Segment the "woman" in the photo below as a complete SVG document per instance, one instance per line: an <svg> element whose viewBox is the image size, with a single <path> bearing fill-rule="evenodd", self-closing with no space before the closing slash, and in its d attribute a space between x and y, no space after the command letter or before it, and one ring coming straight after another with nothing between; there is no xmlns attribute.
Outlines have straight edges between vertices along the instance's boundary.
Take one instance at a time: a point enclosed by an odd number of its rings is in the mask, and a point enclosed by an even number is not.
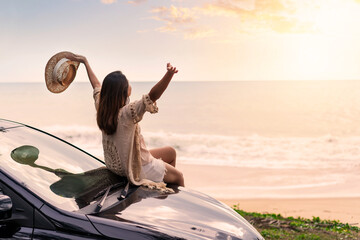
<svg viewBox="0 0 360 240"><path fill-rule="evenodd" d="M106 76L102 84L98 80L91 68L87 60L84 56L70 54L65 57L70 60L77 61L85 65L88 75L90 81L94 90L93 94L97 111L97 123L102 132L102 139L106 166L112 171L121 176L127 176L130 182L136 185L142 185L158 189L164 191L170 191L163 182L184 186L184 179L181 172L175 168L176 162L176 151L171 147L166 147L148 150L145 144L144 139L140 132L140 128L138 122L142 119L144 112L156 113L158 109L155 103L161 96L166 89L173 76L179 70L167 63L167 71L163 78L151 89L149 93L144 95L140 100L129 103L129 98L132 89L126 77L119 71L112 72Z"/></svg>

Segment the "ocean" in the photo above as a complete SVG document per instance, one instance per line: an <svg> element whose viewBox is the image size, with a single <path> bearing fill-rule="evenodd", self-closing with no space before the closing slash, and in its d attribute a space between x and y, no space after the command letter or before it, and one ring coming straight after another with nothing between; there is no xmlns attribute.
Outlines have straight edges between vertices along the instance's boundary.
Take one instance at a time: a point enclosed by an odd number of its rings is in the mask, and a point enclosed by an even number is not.
<svg viewBox="0 0 360 240"><path fill-rule="evenodd" d="M196 165L225 166L272 171L278 174L275 178L257 176L253 181L260 183L253 185L254 196L264 188L261 182L266 182L266 188L271 188L265 197L281 197L281 192L271 191L275 188L284 189L284 184L278 185L279 182L290 182L285 187L292 189L324 186L331 187L347 186L346 190L317 192L317 197L360 197L359 185L360 159L360 81L254 81L222 82L172 82L162 97L158 100L159 114L147 114L140 123L143 135L149 148L171 145L177 150L177 160L179 164ZM96 125L94 104L91 85L86 82L72 84L65 92L58 94L49 93L44 83L0 83L0 118L21 122L47 131L72 143L102 159L101 134ZM131 100L139 99L144 94L149 92L155 82L132 82L132 90ZM289 171L300 177L295 181L289 181ZM303 193L302 197L311 197L315 195ZM319 174L304 175L308 171Z"/></svg>

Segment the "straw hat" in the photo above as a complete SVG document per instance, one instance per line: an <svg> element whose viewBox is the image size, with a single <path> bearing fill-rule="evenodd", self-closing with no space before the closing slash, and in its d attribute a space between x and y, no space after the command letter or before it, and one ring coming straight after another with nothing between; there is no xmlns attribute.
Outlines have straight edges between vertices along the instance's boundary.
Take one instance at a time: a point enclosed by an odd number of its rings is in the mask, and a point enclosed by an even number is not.
<svg viewBox="0 0 360 240"><path fill-rule="evenodd" d="M58 53L51 57L46 66L45 71L45 80L48 90L54 93L60 93L67 89L67 88L72 82L76 76L76 72L78 68L80 63L75 61L72 61L66 58L66 54L71 54L73 53L64 51Z"/></svg>

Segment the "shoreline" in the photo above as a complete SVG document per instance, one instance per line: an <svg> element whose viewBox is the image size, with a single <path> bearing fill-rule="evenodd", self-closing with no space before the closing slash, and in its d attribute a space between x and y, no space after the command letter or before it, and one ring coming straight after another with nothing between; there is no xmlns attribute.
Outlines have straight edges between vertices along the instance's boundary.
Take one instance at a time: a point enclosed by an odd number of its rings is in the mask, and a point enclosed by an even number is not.
<svg viewBox="0 0 360 240"><path fill-rule="evenodd" d="M180 170L184 175L186 187L205 193L215 198L222 199L293 199L344 198L360 198L360 176L356 171L352 171L347 174L346 178L338 178L338 169L278 169L241 167L183 164L178 163L176 168Z"/></svg>
<svg viewBox="0 0 360 240"><path fill-rule="evenodd" d="M285 217L300 217L312 219L313 216L329 220L338 220L344 223L354 224L356 226L360 226L360 196L355 195L360 193L360 182L357 176L351 177L346 181L342 181L326 184L319 184L311 182L314 176L328 176L329 171L315 170L275 169L262 169L221 166L191 165L177 163L177 167L184 175L186 187L206 194L218 200L231 207L238 204L240 209L250 212L269 213L273 213L280 214ZM289 180L277 179L280 176L290 179ZM308 181L313 184L304 184L302 181Z"/></svg>

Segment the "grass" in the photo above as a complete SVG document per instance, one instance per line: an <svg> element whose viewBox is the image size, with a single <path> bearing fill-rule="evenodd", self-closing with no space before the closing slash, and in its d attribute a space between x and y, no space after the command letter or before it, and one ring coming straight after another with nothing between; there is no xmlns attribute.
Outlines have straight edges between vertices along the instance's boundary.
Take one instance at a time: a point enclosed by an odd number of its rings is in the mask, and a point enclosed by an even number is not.
<svg viewBox="0 0 360 240"><path fill-rule="evenodd" d="M288 217L286 218L278 214L247 212L240 209L236 204L233 209L251 223L266 240L278 239L305 240L318 240L351 239L360 239L360 228L346 223L345 224L334 220L323 220L318 217L314 217L311 219Z"/></svg>

